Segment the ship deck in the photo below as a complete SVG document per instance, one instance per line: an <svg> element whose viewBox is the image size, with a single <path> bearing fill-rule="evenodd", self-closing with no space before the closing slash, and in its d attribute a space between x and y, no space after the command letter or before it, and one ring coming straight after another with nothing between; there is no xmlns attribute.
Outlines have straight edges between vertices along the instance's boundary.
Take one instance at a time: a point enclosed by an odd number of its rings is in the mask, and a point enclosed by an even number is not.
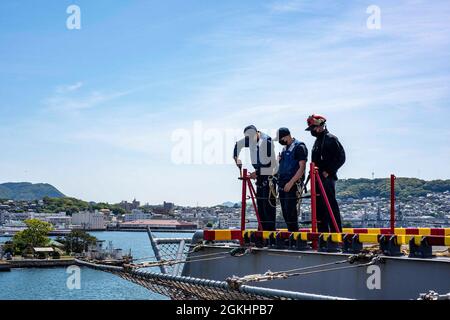
<svg viewBox="0 0 450 320"><path fill-rule="evenodd" d="M382 229L370 230L346 230L341 234L314 234L307 230L302 230L297 233L289 233L283 230L272 232L262 232L254 230L205 230L194 235L192 247L202 241L201 250L190 252L186 260L195 262L184 264L182 276L221 281L233 279L246 282L250 279L249 284L254 286L275 289L354 299L418 299L420 295L433 291L443 294L450 293L450 257L444 255L449 253L450 237L450 229L437 230L424 228L420 230L406 229L398 229L399 234L382 234ZM371 256L372 261L360 259L365 254ZM315 240L318 246L317 251L310 248ZM232 254L236 249L243 253L238 255ZM275 274L281 277L264 277ZM349 260L359 257L350 264ZM202 257L216 256L210 259Z"/></svg>

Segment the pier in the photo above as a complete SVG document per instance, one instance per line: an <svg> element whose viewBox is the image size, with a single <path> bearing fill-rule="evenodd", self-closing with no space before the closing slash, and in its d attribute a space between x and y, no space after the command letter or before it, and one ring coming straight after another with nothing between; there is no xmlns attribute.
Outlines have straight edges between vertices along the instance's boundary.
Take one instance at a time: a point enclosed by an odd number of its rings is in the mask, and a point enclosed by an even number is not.
<svg viewBox="0 0 450 320"><path fill-rule="evenodd" d="M8 262L2 261L0 259L0 272L3 272L10 271L11 267L11 266Z"/></svg>
<svg viewBox="0 0 450 320"><path fill-rule="evenodd" d="M44 268L61 267L65 267L76 264L75 259L73 258L65 258L63 259L20 259L4 261L0 261L0 271L8 271L15 268Z"/></svg>

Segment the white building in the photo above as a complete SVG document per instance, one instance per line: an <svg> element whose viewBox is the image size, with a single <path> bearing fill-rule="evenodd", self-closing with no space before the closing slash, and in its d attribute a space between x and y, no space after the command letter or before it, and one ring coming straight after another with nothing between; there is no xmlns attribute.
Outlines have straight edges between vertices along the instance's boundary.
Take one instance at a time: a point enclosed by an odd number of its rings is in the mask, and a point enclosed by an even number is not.
<svg viewBox="0 0 450 320"><path fill-rule="evenodd" d="M125 214L124 217L124 222L127 222L141 220L146 220L151 219L153 218L153 214L149 213L146 213L142 211L137 209L133 209L131 213L132 214Z"/></svg>
<svg viewBox="0 0 450 320"><path fill-rule="evenodd" d="M87 212L82 212L74 213L72 216L72 224L75 225L81 226L81 229L86 230L102 230L106 229L106 225L104 215L101 213L97 211L93 212L89 212L85 211Z"/></svg>
<svg viewBox="0 0 450 320"><path fill-rule="evenodd" d="M31 213L29 212L20 212L18 213L5 211L1 213L0 218L0 222L1 224L5 224L12 221L24 221L31 218Z"/></svg>
<svg viewBox="0 0 450 320"><path fill-rule="evenodd" d="M241 218L231 217L227 215L220 215L219 218L219 228L222 229L239 229L241 225Z"/></svg>
<svg viewBox="0 0 450 320"><path fill-rule="evenodd" d="M51 224L58 229L62 229L67 228L72 224L72 217L68 216L67 216L65 212L53 213L35 213L34 212L30 213L30 219L36 219L47 222Z"/></svg>

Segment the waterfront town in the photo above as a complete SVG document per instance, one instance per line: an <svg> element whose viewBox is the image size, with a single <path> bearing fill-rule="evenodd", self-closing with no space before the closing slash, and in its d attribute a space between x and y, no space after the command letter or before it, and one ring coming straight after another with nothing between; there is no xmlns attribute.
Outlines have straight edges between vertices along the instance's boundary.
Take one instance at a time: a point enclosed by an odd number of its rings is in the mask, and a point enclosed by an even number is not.
<svg viewBox="0 0 450 320"><path fill-rule="evenodd" d="M71 213L62 212L52 213L43 211L44 200L26 201L0 200L0 236L11 236L26 228L25 221L31 219L36 219L50 223L53 227L51 234L60 235L68 234L72 230L99 231L134 231L145 230L149 227L153 230L183 231L206 228L227 229L239 228L241 221L241 204L229 202L210 207L183 207L167 201L160 205L143 205L135 199L131 202L125 201L115 205L123 209L121 214L116 214L110 209L89 210ZM430 193L425 196L414 197L398 200L396 204L396 224L400 227L414 227L418 226L445 227L450 226L450 191L435 193ZM389 224L390 207L388 199L376 197L368 197L360 199L349 198L340 200L341 213L344 221L344 227L383 227ZM310 206L309 199L304 199L299 211L299 219L301 226L307 226L310 222ZM250 201L247 205L246 216L247 228L257 228L257 220L253 207ZM281 228L285 227L279 206L277 206L277 227Z"/></svg>

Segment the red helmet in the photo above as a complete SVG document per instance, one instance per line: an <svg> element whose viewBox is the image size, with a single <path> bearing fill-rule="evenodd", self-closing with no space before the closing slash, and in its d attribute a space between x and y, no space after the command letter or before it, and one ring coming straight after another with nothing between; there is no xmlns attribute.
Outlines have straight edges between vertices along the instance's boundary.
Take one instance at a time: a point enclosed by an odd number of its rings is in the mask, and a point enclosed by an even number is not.
<svg viewBox="0 0 450 320"><path fill-rule="evenodd" d="M316 114L312 114L314 115L309 116L307 120L308 127L304 130L309 131L315 126L321 126L325 124L327 120L324 116Z"/></svg>

